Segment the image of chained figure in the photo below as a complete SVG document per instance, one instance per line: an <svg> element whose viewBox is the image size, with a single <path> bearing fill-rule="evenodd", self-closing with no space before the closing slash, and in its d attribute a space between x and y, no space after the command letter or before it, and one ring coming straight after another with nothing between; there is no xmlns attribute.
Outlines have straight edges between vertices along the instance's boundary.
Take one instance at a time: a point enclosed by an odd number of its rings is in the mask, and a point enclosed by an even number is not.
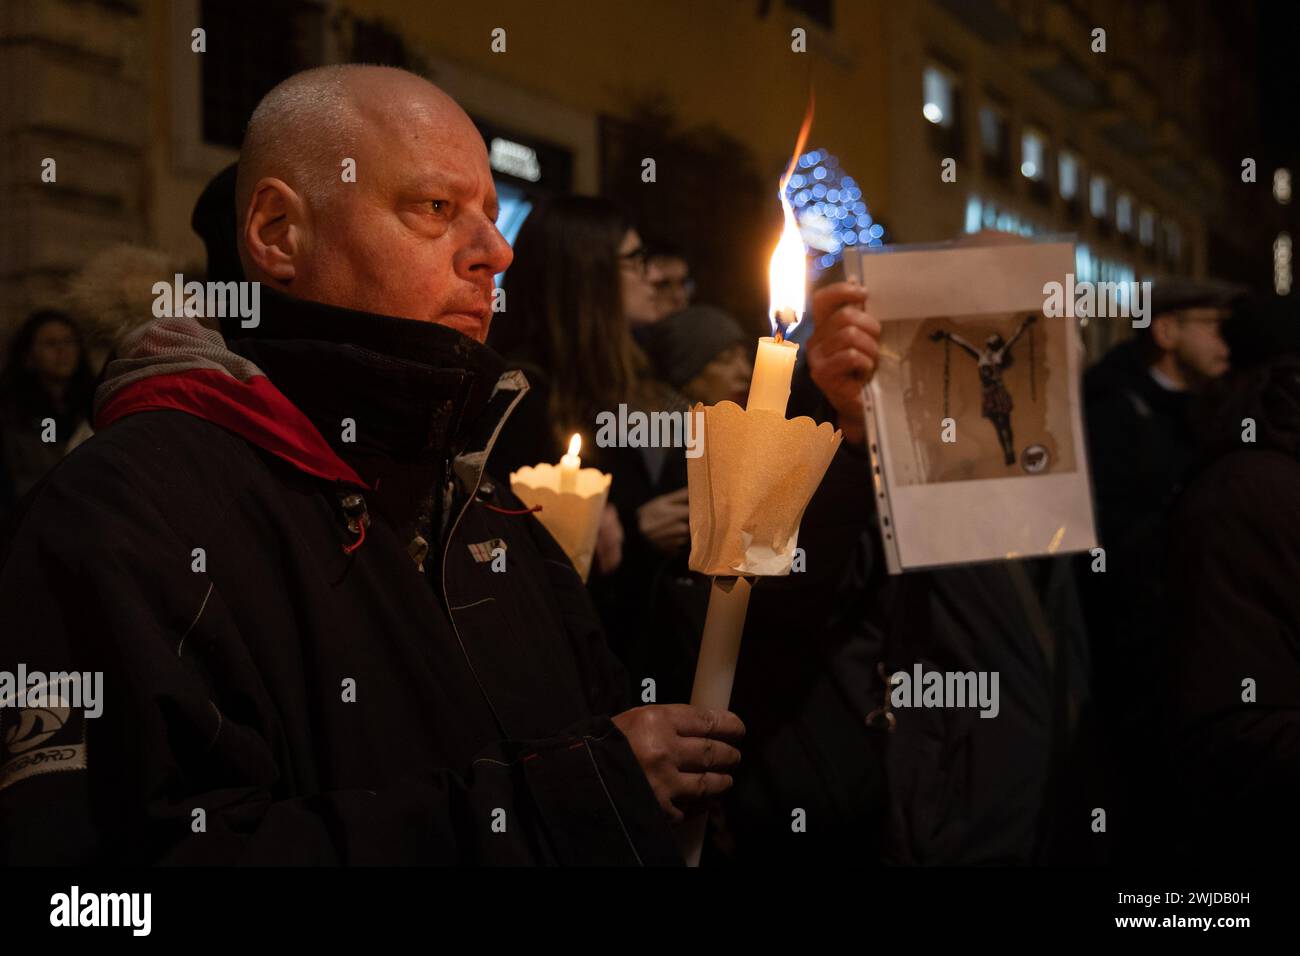
<svg viewBox="0 0 1300 956"><path fill-rule="evenodd" d="M955 344L976 360L982 391L981 414L994 425L1007 466L1015 465L1017 459L1014 444L1011 416L1013 400L1003 381L1003 374L1012 365L1012 349L1028 327L1037 321L1037 315L1031 314L1025 317L1009 341L1004 341L1000 335L994 334L987 337L984 349L978 349L959 334L938 329L929 336L932 341Z"/></svg>

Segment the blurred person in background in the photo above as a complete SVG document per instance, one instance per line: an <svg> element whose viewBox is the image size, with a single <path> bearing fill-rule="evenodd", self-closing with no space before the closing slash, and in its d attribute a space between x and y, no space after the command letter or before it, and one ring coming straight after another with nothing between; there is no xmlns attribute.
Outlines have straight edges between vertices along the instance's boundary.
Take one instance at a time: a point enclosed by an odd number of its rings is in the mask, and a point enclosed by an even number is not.
<svg viewBox="0 0 1300 956"><path fill-rule="evenodd" d="M691 304L695 289L695 284L691 274L689 263L682 250L673 244L655 240L647 248L647 277L653 289L658 315L662 318L684 310Z"/></svg>
<svg viewBox="0 0 1300 956"><path fill-rule="evenodd" d="M1230 350L1221 332L1238 292L1234 287L1187 279L1157 280L1151 292L1151 324L1110 351L1085 375L1084 388L1090 457L1102 543L1111 552L1138 538L1178 491L1199 447L1192 425L1192 398L1210 382L1225 374L1230 366Z"/></svg>
<svg viewBox="0 0 1300 956"><path fill-rule="evenodd" d="M204 243L206 254L206 278L211 281L243 281L245 277L237 249L236 187L238 174L238 162L224 168L209 181L200 195L192 212L191 227Z"/></svg>
<svg viewBox="0 0 1300 956"><path fill-rule="evenodd" d="M0 514L5 513L24 495L63 457L69 440L90 414L93 382L81 331L69 314L48 309L32 314L12 337L6 364L0 374L0 453L4 473L0 478Z"/></svg>
<svg viewBox="0 0 1300 956"><path fill-rule="evenodd" d="M1151 697L1131 694L1132 674L1150 672L1154 635L1164 626L1167 609L1160 563L1168 532L1165 522L1201 452L1205 434L1196 425L1205 405L1215 400L1206 387L1229 371L1231 352L1222 330L1241 291L1236 287L1211 281L1173 278L1155 280L1151 291L1150 324L1106 354L1084 377L1084 417L1100 547L1104 550L1105 572L1094 571L1095 557L1083 554L1075 561L1093 655L1094 689L1110 752L1115 756L1115 805L1127 808L1129 796L1143 790L1142 776L1150 770L1148 728L1153 718ZM1112 830L1117 853L1143 853L1143 827L1123 827L1128 814L1121 811Z"/></svg>
<svg viewBox="0 0 1300 956"><path fill-rule="evenodd" d="M679 546L630 549L617 600L628 626L636 630L634 658L641 672L656 679L660 696L668 700L689 700L709 593L710 579L688 569L689 523ZM658 375L692 405L731 401L745 407L752 370L752 342L732 317L715 307L695 306L667 317L646 329L640 339ZM673 492L681 497L683 516L688 517L685 469L674 466L672 474L683 483Z"/></svg>
<svg viewBox="0 0 1300 956"><path fill-rule="evenodd" d="M641 341L658 375L692 403L701 402L709 406L728 399L744 407L753 370L753 347L751 339L731 316L719 309L709 306L695 306L675 313L646 329Z"/></svg>
<svg viewBox="0 0 1300 956"><path fill-rule="evenodd" d="M594 440L596 413L624 402L649 405L665 396L663 386L652 378L648 361L630 333L631 326L656 321L653 291L646 280L645 249L636 230L618 207L601 198L572 196L544 202L525 219L514 245L514 259L503 283L506 307L502 320L493 324L487 344L528 376L530 388L501 435L493 455L493 470L503 477L520 466L559 459L573 431L583 433L583 457L600 455Z"/></svg>
<svg viewBox="0 0 1300 956"><path fill-rule="evenodd" d="M1243 310L1227 328L1237 369L1213 388L1219 400L1198 429L1207 436L1205 453L1173 510L1160 566L1166 582L1159 650L1149 674L1137 675L1144 685L1160 689L1154 713L1160 732L1149 755L1153 766L1139 823L1161 833L1156 859L1203 865L1267 861L1290 865L1300 848L1300 608L1300 318L1288 301L1271 295Z"/></svg>
<svg viewBox="0 0 1300 956"><path fill-rule="evenodd" d="M617 206L601 198L573 196L542 203L525 221L516 240L514 260L505 278L506 312L493 327L488 343L527 376L531 388L501 432L489 466L503 480L522 466L559 459L572 433L581 433L583 463L611 474L610 503L598 542L591 586L613 647L637 680L644 658L631 594L641 588L643 568L664 556L682 553L689 543L683 450L658 447L599 448L595 439L597 414L626 405L629 412L686 411L685 400L655 376L649 361L633 337L632 327L657 321L658 311L646 273L645 250L637 231Z"/></svg>

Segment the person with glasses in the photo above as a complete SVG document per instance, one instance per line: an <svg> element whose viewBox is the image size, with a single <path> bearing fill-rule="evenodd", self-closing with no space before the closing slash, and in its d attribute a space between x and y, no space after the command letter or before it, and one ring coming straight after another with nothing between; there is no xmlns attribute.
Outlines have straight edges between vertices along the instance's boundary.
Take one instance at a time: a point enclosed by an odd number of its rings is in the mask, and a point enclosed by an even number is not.
<svg viewBox="0 0 1300 956"><path fill-rule="evenodd" d="M598 539L591 588L614 649L634 676L645 675L650 642L641 640L648 618L636 610L645 604L644 588L664 561L684 554L689 545L685 460L681 449L654 447L600 447L595 440L597 414L626 406L629 413L686 412L686 400L657 377L633 332L649 327L661 317L647 273L647 251L636 229L617 206L602 198L570 196L543 203L524 223L515 244L515 260L505 279L506 313L494 327L488 343L528 377L530 390L501 434L489 466L502 477L521 466L557 460L574 431L583 434L583 462L612 474L610 509Z"/></svg>
<svg viewBox="0 0 1300 956"><path fill-rule="evenodd" d="M646 259L648 280L654 291L654 298L661 318L680 312L690 306L695 292L695 284L691 274L689 264L683 252L676 246L661 242L655 242L648 249Z"/></svg>

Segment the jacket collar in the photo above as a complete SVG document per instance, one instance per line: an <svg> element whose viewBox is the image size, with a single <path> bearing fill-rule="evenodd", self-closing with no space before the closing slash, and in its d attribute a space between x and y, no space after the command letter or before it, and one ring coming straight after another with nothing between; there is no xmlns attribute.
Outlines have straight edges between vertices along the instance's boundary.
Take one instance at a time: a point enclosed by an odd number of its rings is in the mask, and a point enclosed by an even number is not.
<svg viewBox="0 0 1300 956"><path fill-rule="evenodd" d="M464 494L477 486L489 451L504 421L528 387L521 374L509 372L497 353L454 330L438 325L295 299L263 287L260 321L256 328L232 330L228 348L254 362L289 400L304 413L329 444L377 493L379 509L401 526L418 517L423 525L432 515L429 498L441 477L455 475Z"/></svg>

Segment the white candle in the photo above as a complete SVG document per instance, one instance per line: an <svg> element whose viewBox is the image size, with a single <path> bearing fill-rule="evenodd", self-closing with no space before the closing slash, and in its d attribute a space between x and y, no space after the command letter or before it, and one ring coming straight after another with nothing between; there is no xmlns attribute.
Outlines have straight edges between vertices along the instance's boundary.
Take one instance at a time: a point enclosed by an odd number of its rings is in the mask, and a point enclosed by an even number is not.
<svg viewBox="0 0 1300 956"><path fill-rule="evenodd" d="M779 341L773 337L763 337L759 339L753 374L747 401L747 410L773 410L785 415L790 393L792 377L798 350L797 344L784 340Z"/></svg>
<svg viewBox="0 0 1300 956"><path fill-rule="evenodd" d="M567 453L560 460L560 476L559 489L561 493L576 493L578 473L581 467L581 460L578 453L581 447L581 435L576 433L571 436Z"/></svg>

